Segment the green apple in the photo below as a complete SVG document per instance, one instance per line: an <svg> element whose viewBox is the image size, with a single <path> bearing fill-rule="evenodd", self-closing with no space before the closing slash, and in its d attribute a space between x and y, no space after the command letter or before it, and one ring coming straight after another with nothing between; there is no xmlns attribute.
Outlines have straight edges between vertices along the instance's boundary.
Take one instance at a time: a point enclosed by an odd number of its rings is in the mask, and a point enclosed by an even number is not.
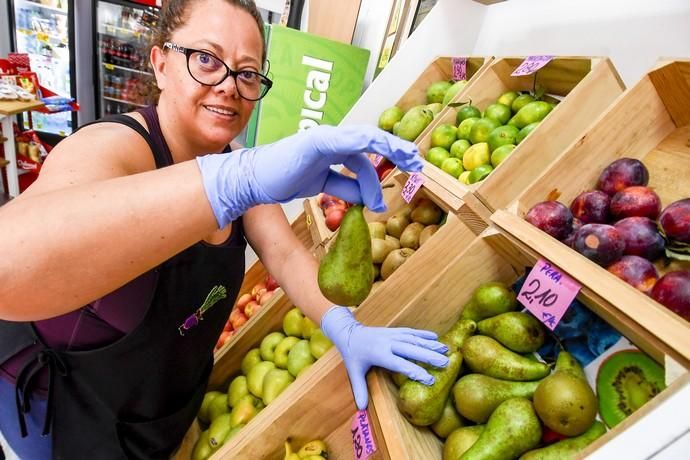
<svg viewBox="0 0 690 460"><path fill-rule="evenodd" d="M288 336L283 339L278 345L275 349L274 358L274 362L276 366L281 369L287 369L288 357L289 352L294 345L300 341L299 337L292 336Z"/></svg>
<svg viewBox="0 0 690 460"><path fill-rule="evenodd" d="M288 311L285 315L283 319L283 330L287 336L301 337L302 329L302 321L304 317L302 313L299 309L295 307Z"/></svg>
<svg viewBox="0 0 690 460"><path fill-rule="evenodd" d="M310 339L314 331L318 328L317 324L308 317L304 316L302 324L302 334L301 334L304 339Z"/></svg>
<svg viewBox="0 0 690 460"><path fill-rule="evenodd" d="M260 352L260 348L253 348L248 352L242 360L241 365L242 374L247 375L253 366L262 361Z"/></svg>
<svg viewBox="0 0 690 460"><path fill-rule="evenodd" d="M333 344L325 335L321 329L316 329L313 333L311 338L309 342L310 346L310 350L313 356L318 359L322 356L330 349Z"/></svg>
<svg viewBox="0 0 690 460"><path fill-rule="evenodd" d="M262 359L266 361L274 361L274 353L275 349L280 342L285 338L284 334L280 332L273 332L265 336L260 345L260 351Z"/></svg>
<svg viewBox="0 0 690 460"><path fill-rule="evenodd" d="M450 153L446 149L442 147L431 147L424 158L435 166L440 167L444 160L450 157Z"/></svg>
<svg viewBox="0 0 690 460"><path fill-rule="evenodd" d="M262 396L263 380L268 371L275 368L275 364L270 361L262 361L254 366L250 371L247 377L248 388L251 394L259 398L263 397Z"/></svg>
<svg viewBox="0 0 690 460"><path fill-rule="evenodd" d="M249 394L249 391L246 376L242 375L234 378L231 382L228 388L228 405L233 408L241 398Z"/></svg>
<svg viewBox="0 0 690 460"><path fill-rule="evenodd" d="M461 160L463 159L463 156L466 151L472 144L466 139L458 139L451 145L450 149L450 153L451 157L457 158Z"/></svg>
<svg viewBox="0 0 690 460"><path fill-rule="evenodd" d="M455 158L448 158L444 160L441 166L441 169L455 178L458 178L460 174L464 171L461 159Z"/></svg>
<svg viewBox="0 0 690 460"><path fill-rule="evenodd" d="M291 374L296 377L301 369L313 363L315 359L310 350L310 342L307 340L301 340L291 348L288 357L288 363L287 368L290 373Z"/></svg>
<svg viewBox="0 0 690 460"><path fill-rule="evenodd" d="M262 393L263 393L262 400L265 405L269 405L273 401L284 391L286 387L296 379L286 370L282 369L271 369L266 375L264 379Z"/></svg>

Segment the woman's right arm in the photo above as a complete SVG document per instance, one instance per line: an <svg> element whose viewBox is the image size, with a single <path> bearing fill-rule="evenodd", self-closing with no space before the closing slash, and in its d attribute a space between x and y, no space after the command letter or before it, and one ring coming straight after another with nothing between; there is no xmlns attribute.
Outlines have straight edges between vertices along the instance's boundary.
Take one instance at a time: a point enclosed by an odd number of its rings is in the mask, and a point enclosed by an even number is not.
<svg viewBox="0 0 690 460"><path fill-rule="evenodd" d="M22 321L50 318L74 310L112 291L198 241L217 229L217 222L206 197L197 162L188 161L154 171L151 152L145 141L128 128L118 125L93 125L62 141L49 155L36 182L24 193L0 209L0 319Z"/></svg>

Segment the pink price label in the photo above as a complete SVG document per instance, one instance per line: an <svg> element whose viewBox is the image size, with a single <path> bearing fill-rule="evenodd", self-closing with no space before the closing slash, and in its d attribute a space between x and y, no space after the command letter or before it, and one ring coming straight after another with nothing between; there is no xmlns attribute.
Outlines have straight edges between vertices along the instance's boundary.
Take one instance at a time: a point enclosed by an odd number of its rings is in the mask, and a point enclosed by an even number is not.
<svg viewBox="0 0 690 460"><path fill-rule="evenodd" d="M377 154L373 156L372 163L374 167L378 167L383 160L384 156L380 155Z"/></svg>
<svg viewBox="0 0 690 460"><path fill-rule="evenodd" d="M353 418L351 425L351 431L354 456L355 460L361 460L366 459L376 452L377 448L373 435L368 413L366 410L358 410Z"/></svg>
<svg viewBox="0 0 690 460"><path fill-rule="evenodd" d="M418 173L412 173L405 184L402 190L401 194L406 203L410 203L417 192L424 182L423 177Z"/></svg>
<svg viewBox="0 0 690 460"><path fill-rule="evenodd" d="M457 81L462 80L467 80L467 58L452 58L452 64L453 80Z"/></svg>
<svg viewBox="0 0 690 460"><path fill-rule="evenodd" d="M565 274L557 267L543 259L539 259L527 277L518 295L518 300L523 305L549 328L554 330L581 288L579 284Z"/></svg>
<svg viewBox="0 0 690 460"><path fill-rule="evenodd" d="M521 76L530 75L534 73L549 63L554 57L550 55L541 55L537 56L528 56L511 74L511 76Z"/></svg>

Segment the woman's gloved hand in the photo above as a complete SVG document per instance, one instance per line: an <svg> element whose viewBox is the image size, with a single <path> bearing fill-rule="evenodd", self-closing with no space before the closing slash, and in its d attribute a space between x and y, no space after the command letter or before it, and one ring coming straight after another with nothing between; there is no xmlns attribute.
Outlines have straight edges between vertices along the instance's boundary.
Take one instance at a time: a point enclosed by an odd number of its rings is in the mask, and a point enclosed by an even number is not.
<svg viewBox="0 0 690 460"><path fill-rule="evenodd" d="M380 184L375 170L365 153L376 153L385 157L405 171L416 172L421 171L422 163L415 144L401 139L375 127L366 125L352 126L341 127L323 126L315 127L273 143L223 154L212 154L197 158L206 193L221 229L254 205L289 201L296 198L313 196L323 191L350 202L363 204L373 211L380 212L385 210ZM331 169L331 165L343 165L356 174L356 179L346 177Z"/></svg>
<svg viewBox="0 0 690 460"><path fill-rule="evenodd" d="M437 335L433 332L408 328L367 327L358 322L348 308L336 306L330 309L321 319L321 328L326 336L331 340L342 355L349 377L358 409L363 410L368 406L368 396L366 374L373 365L403 374L412 379L430 385L434 383L434 378L423 368L409 360L429 364L435 367L446 367L449 359L444 355L448 350L447 346L437 341Z"/></svg>

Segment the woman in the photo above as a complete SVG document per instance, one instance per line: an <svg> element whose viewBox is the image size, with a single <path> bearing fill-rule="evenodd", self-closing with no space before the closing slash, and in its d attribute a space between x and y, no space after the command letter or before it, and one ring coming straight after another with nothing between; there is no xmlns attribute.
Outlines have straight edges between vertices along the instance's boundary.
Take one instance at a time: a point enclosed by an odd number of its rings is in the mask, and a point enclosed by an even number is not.
<svg viewBox="0 0 690 460"><path fill-rule="evenodd" d="M326 191L378 211L385 209L376 175L363 152L378 152L408 171L421 169L414 145L369 127L319 127L266 146L229 152L226 145L244 128L256 101L266 94L272 82L261 74L265 59L262 22L253 2L245 0L172 0L162 9L159 28L150 58L161 93L156 106L84 127L54 148L34 186L0 210L1 275L0 290L0 431L19 458L166 458L176 448L198 410L212 365L212 351L243 279L245 237L292 300L323 328L344 358L358 408L367 407L365 374L371 366L381 366L429 384L434 378L408 359L444 367L446 349L431 332L406 329L367 328L357 322L347 308L332 305L321 295L316 282L317 263L296 239L278 203ZM357 174L356 181L330 171L330 165L342 163Z"/></svg>

